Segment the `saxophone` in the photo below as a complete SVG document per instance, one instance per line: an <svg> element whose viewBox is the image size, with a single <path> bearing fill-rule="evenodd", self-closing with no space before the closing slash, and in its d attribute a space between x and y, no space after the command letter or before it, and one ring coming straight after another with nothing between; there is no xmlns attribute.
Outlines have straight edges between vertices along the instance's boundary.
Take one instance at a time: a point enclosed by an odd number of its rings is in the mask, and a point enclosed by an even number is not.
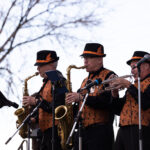
<svg viewBox="0 0 150 150"><path fill-rule="evenodd" d="M26 118L30 111L30 107L24 107L17 109L14 113L18 118L17 122L16 120L17 126L18 128L19 126L19 124L20 126L25 118ZM38 75L39 74L37 71L34 75L30 76L24 80L24 89L23 96L29 96L28 91L27 81L33 77ZM19 134L22 138L26 138L28 133L28 129L27 124L25 124L20 128L19 133Z"/></svg>
<svg viewBox="0 0 150 150"><path fill-rule="evenodd" d="M60 135L61 141L61 146L63 150L68 150L68 146L66 146L67 139L69 135L73 125L73 109L72 104L66 104L68 105L64 105L58 106L55 110L55 120L58 120L59 121L58 128L59 128L58 133ZM84 69L85 67L86 66L77 67L74 65L70 65L67 69L67 90L68 88L69 92L72 92L72 87L70 77L70 72L72 68L79 69ZM69 148L71 148L73 144L72 145L72 140L69 144Z"/></svg>

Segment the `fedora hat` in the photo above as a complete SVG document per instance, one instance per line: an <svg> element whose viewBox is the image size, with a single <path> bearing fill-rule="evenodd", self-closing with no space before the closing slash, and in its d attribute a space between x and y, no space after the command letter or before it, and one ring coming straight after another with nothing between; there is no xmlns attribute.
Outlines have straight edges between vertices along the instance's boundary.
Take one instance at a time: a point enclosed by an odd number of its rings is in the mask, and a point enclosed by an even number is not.
<svg viewBox="0 0 150 150"><path fill-rule="evenodd" d="M87 43L85 46L84 50L82 55L79 56L86 57L104 57L107 55L105 54L104 53L104 46L98 43Z"/></svg>
<svg viewBox="0 0 150 150"><path fill-rule="evenodd" d="M138 60L138 61L144 57L144 55L148 54L150 54L144 51L135 51L131 59L127 61L127 64L130 65L132 61ZM150 61L146 61L146 62L150 62Z"/></svg>
<svg viewBox="0 0 150 150"><path fill-rule="evenodd" d="M37 57L35 65L34 63L35 66L44 65L50 63L52 63L59 60L59 58L56 53L55 51L49 50L42 50L38 52L37 53Z"/></svg>

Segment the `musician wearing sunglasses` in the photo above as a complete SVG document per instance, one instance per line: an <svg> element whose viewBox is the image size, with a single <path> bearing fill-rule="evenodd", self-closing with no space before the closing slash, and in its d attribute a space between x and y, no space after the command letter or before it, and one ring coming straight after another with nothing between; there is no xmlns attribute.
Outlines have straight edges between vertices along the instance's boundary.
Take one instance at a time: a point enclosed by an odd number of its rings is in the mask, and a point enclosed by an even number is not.
<svg viewBox="0 0 150 150"><path fill-rule="evenodd" d="M118 90L112 90L113 102L113 106L114 112L118 115L120 115L120 121L119 123L120 127L118 131L115 143L115 150L142 150L150 150L150 60L145 58L146 55L150 55L146 52L142 51L135 51L131 59L127 61L127 63L131 68L131 74L132 72L134 78L134 82L133 84L127 80L123 78L117 78L110 83L111 87L123 88L127 88L125 95L121 98L119 98L118 94ZM138 82L138 75L140 69L140 86L141 102L141 106L139 106L139 102L138 89L139 89ZM139 130L139 107L141 107L141 124L142 130ZM141 131L140 138L139 137L139 131ZM139 62L141 62L142 63L138 66ZM140 67L139 69L136 67Z"/></svg>
<svg viewBox="0 0 150 150"><path fill-rule="evenodd" d="M111 100L111 93L110 91L102 92L104 87L100 84L90 87L89 90L89 94L87 98L86 102L82 111L82 115L81 115L83 127L82 130L82 145L83 145L82 149L85 150L112 150L114 139L113 126L113 122L114 116L110 108ZM79 91L90 84L90 83L96 81L94 80L99 79L102 81L107 80L110 75L114 74L114 72L103 67L103 58L107 55L105 54L104 53L104 46L98 43L87 43L85 46L82 56L84 60L84 65L86 68L87 73L88 71L88 77L85 78L82 83ZM85 94L86 96L87 91L82 91L81 93L77 93L75 92L67 94L66 101L66 103L78 102L79 104L80 109L82 104ZM79 150L78 142L78 138L76 135L75 140L75 150Z"/></svg>

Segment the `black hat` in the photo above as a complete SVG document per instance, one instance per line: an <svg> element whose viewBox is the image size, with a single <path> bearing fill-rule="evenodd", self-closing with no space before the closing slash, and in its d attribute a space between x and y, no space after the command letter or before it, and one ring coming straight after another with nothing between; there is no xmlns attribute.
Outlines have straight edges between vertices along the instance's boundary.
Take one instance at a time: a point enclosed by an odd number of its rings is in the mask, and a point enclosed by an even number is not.
<svg viewBox="0 0 150 150"><path fill-rule="evenodd" d="M36 63L33 65L37 66L46 64L51 63L52 63L59 60L59 56L58 58L57 55L55 51L47 50L42 50L38 52L37 51L37 56Z"/></svg>
<svg viewBox="0 0 150 150"><path fill-rule="evenodd" d="M107 55L105 54L104 53L104 49L103 45L102 45L98 43L87 43L85 46L83 53L81 56L86 57L104 57Z"/></svg>
<svg viewBox="0 0 150 150"><path fill-rule="evenodd" d="M127 61L127 63L129 66L131 62L135 60L139 60L143 58L145 56L143 55L149 54L149 53L142 51L135 51L131 59ZM148 61L147 60L147 62L148 62Z"/></svg>

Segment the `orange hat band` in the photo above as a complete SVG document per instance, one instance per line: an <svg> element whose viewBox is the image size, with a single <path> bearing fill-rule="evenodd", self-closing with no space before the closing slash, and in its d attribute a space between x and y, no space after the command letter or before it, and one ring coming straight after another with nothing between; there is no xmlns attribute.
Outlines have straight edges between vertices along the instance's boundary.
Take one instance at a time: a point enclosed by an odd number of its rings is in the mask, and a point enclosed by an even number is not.
<svg viewBox="0 0 150 150"><path fill-rule="evenodd" d="M144 57L142 57L133 57L130 59L140 59Z"/></svg>
<svg viewBox="0 0 150 150"><path fill-rule="evenodd" d="M45 63L55 60L53 59L49 60L36 60L36 63Z"/></svg>
<svg viewBox="0 0 150 150"><path fill-rule="evenodd" d="M83 54L93 54L101 56L105 55L101 53L101 54L96 52L88 51L84 51Z"/></svg>

